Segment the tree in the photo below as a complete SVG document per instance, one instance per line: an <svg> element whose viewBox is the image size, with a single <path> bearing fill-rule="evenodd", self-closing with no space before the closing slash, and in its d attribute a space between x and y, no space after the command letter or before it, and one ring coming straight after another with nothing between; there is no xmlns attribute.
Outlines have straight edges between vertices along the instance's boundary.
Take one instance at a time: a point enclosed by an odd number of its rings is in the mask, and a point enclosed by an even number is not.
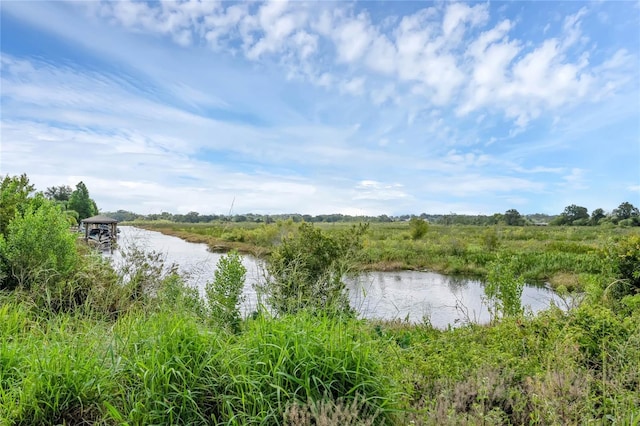
<svg viewBox="0 0 640 426"><path fill-rule="evenodd" d="M89 192L85 184L81 181L76 186L76 190L71 194L68 205L68 209L78 211L79 220L81 221L98 213L96 203L89 197Z"/></svg>
<svg viewBox="0 0 640 426"><path fill-rule="evenodd" d="M23 214L29 204L29 198L31 194L35 190L34 186L30 184L26 174L22 174L21 176L5 177L0 184L0 235L6 235L9 223L18 214Z"/></svg>
<svg viewBox="0 0 640 426"><path fill-rule="evenodd" d="M71 187L67 185L63 185L59 186L53 186L47 188L44 194L48 199L56 201L69 201L73 191Z"/></svg>
<svg viewBox="0 0 640 426"><path fill-rule="evenodd" d="M619 207L613 211L613 216L617 222L622 220L635 218L640 216L640 211L634 206L628 202L624 202L619 205Z"/></svg>
<svg viewBox="0 0 640 426"><path fill-rule="evenodd" d="M524 219L519 212L515 209L511 209L506 211L504 215L504 219L506 224L512 226L520 226L524 225Z"/></svg>
<svg viewBox="0 0 640 426"><path fill-rule="evenodd" d="M598 225L600 221L606 217L606 213L605 215L603 208L598 208L592 211L590 222L591 225Z"/></svg>
<svg viewBox="0 0 640 426"><path fill-rule="evenodd" d="M588 211L586 207L578 206L572 203L572 205L565 207L564 211L561 215L562 219L562 224L570 225L575 221L582 219L588 220L589 216Z"/></svg>

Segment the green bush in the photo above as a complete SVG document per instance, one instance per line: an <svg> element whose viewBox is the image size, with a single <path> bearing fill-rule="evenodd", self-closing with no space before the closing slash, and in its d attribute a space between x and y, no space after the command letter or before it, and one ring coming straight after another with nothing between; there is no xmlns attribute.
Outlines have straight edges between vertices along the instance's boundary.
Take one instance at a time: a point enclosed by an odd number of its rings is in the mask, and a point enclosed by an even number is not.
<svg viewBox="0 0 640 426"><path fill-rule="evenodd" d="M0 256L4 278L1 284L0 288L14 288L19 287L25 290L31 290L47 292L52 290L58 285L64 285L65 281L70 280L75 272L78 261L78 254L76 248L76 237L69 231L69 227L65 217L59 208L49 201L43 200L38 208L29 205L23 215L18 215L9 223L6 237L0 236Z"/></svg>
<svg viewBox="0 0 640 426"><path fill-rule="evenodd" d="M355 226L341 233L328 234L310 224L302 223L296 233L284 238L281 243L273 251L267 267L269 275L266 283L260 287L265 294L269 304L278 314L293 313L304 309L340 312L351 312L343 278L351 270L354 260L362 245L361 238L368 227L364 225Z"/></svg>
<svg viewBox="0 0 640 426"><path fill-rule="evenodd" d="M410 235L413 240L417 240L422 238L426 234L428 230L428 223L424 219L417 217L412 217L409 223Z"/></svg>
<svg viewBox="0 0 640 426"><path fill-rule="evenodd" d="M234 332L239 331L241 318L240 311L240 305L244 300L243 291L246 273L246 269L241 262L241 258L237 251L233 251L221 257L217 264L217 268L214 273L214 278L213 282L207 282L205 290L209 308L210 317L218 324L229 329Z"/></svg>
<svg viewBox="0 0 640 426"><path fill-rule="evenodd" d="M500 314L504 316L516 316L522 313L521 297L524 286L524 281L517 271L519 260L515 257L507 259L500 257L495 261L490 263L487 281L485 285L485 293L492 305L493 315Z"/></svg>

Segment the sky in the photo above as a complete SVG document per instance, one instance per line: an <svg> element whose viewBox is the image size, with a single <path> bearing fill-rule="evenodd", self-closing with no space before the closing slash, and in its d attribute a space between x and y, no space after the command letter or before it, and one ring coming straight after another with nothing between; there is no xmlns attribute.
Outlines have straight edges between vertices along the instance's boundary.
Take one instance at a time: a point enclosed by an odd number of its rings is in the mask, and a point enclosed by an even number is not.
<svg viewBox="0 0 640 426"><path fill-rule="evenodd" d="M26 174L38 189L84 182L101 211L128 210L143 214L199 212L203 214L279 213L372 215L433 214L492 214L514 208L523 214L559 214L570 204L609 211L626 201L640 207L640 1L473 2L415 1L323 2L117 1L0 1L1 48L0 89L0 175Z"/></svg>

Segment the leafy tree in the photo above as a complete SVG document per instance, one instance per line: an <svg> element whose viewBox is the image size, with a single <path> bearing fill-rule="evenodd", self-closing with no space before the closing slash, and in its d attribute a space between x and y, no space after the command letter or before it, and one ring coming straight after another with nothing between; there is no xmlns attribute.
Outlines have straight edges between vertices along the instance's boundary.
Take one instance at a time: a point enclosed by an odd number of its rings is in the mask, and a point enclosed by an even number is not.
<svg viewBox="0 0 640 426"><path fill-rule="evenodd" d="M97 207L94 201L90 198L88 189L82 181L76 185L76 190L74 190L70 197L68 205L68 209L78 211L79 220L81 221L98 213Z"/></svg>
<svg viewBox="0 0 640 426"><path fill-rule="evenodd" d="M600 221L606 217L606 215L603 209L602 208L598 208L594 210L593 210L591 215L590 224L593 225L598 225Z"/></svg>
<svg viewBox="0 0 640 426"><path fill-rule="evenodd" d="M640 217L640 211L634 206L628 202L624 202L619 205L617 209L614 209L612 214L615 220L618 221Z"/></svg>
<svg viewBox="0 0 640 426"><path fill-rule="evenodd" d="M412 217L409 223L410 235L413 240L417 240L421 238L425 235L428 230L428 222L421 218L417 217Z"/></svg>
<svg viewBox="0 0 640 426"><path fill-rule="evenodd" d="M506 211L504 215L504 219L506 224L512 226L520 226L524 225L524 219L519 212L515 209L511 209Z"/></svg>
<svg viewBox="0 0 640 426"><path fill-rule="evenodd" d="M22 174L21 176L5 177L0 184L0 235L6 235L9 223L18 214L23 214L29 203L29 198L35 189L30 183L26 174Z"/></svg>
<svg viewBox="0 0 640 426"><path fill-rule="evenodd" d="M588 220L589 216L588 211L586 207L578 206L572 203L572 205L565 207L564 211L561 215L561 224L570 225L575 221L582 219Z"/></svg>
<svg viewBox="0 0 640 426"><path fill-rule="evenodd" d="M59 186L53 186L47 188L44 194L48 199L56 201L69 201L73 191L71 187L67 185L63 185Z"/></svg>
<svg viewBox="0 0 640 426"><path fill-rule="evenodd" d="M342 234L329 235L316 228L312 224L302 223L299 227L297 233L284 238L272 253L267 268L269 275L266 283L259 288L267 297L267 302L278 314L294 313L304 309L342 313L351 312L343 278L350 270L353 259L361 248L361 238L368 228L367 224L354 226Z"/></svg>
<svg viewBox="0 0 640 426"><path fill-rule="evenodd" d="M240 255L236 251L232 251L228 255L221 257L217 264L217 267L214 274L214 281L206 284L205 291L209 307L210 316L221 325L224 327L228 327L234 332L238 332L240 327L241 317L239 308L244 299L243 292L245 281L246 269L242 263Z"/></svg>

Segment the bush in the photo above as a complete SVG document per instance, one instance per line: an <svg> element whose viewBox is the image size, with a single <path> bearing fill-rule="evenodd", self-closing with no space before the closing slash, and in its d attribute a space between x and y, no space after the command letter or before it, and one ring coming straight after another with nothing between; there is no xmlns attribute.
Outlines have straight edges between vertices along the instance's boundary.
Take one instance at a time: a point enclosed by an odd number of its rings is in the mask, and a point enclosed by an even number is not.
<svg viewBox="0 0 640 426"><path fill-rule="evenodd" d="M9 223L6 238L0 235L0 260L4 278L1 284L0 288L11 288L20 287L26 291L38 286L38 291L46 291L71 278L75 271L78 261L78 255L75 243L76 237L69 231L69 227L65 217L59 208L50 202L43 200L40 207L28 206L23 215L18 215Z"/></svg>
<svg viewBox="0 0 640 426"><path fill-rule="evenodd" d="M617 244L609 246L606 253L608 262L612 269L613 274L618 280L610 286L610 294L613 294L615 299L619 299L627 295L631 295L640 293L640 236L635 235L626 238Z"/></svg>
<svg viewBox="0 0 640 426"><path fill-rule="evenodd" d="M243 291L245 281L246 269L241 262L241 258L237 251L232 251L227 255L221 257L217 264L217 268L214 273L214 281L206 284L205 290L209 308L209 313L212 319L220 325L230 328L234 332L239 331L241 318L239 306L244 300Z"/></svg>
<svg viewBox="0 0 640 426"><path fill-rule="evenodd" d="M310 224L304 223L299 226L298 232L283 239L281 244L273 250L267 268L269 275L265 284L259 287L265 294L270 307L278 314L293 313L304 309L340 312L351 312L343 278L351 270L351 266L357 253L361 248L361 238L368 227L364 225L354 226L347 232L328 235Z"/></svg>
<svg viewBox="0 0 640 426"><path fill-rule="evenodd" d="M485 293L488 298L493 304L493 315L500 313L504 316L516 316L522 313L521 297L524 286L524 281L521 275L517 274L518 259L514 257L507 259L499 258L489 265L489 271L485 288Z"/></svg>
<svg viewBox="0 0 640 426"><path fill-rule="evenodd" d="M411 238L414 240L417 240L423 237L427 233L428 229L428 223L424 219L417 217L412 217L410 220L409 225Z"/></svg>

